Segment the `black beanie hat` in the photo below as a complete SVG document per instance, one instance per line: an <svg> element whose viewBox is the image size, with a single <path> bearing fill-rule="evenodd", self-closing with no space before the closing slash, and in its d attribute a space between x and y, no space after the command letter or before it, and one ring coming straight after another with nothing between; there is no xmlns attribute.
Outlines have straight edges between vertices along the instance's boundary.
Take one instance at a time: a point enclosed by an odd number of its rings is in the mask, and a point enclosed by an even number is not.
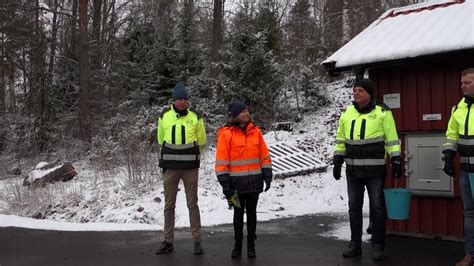
<svg viewBox="0 0 474 266"><path fill-rule="evenodd" d="M354 84L354 87L361 87L373 98L374 89L374 85L372 81L369 79L359 79L361 80L356 80Z"/></svg>
<svg viewBox="0 0 474 266"><path fill-rule="evenodd" d="M172 94L172 100L174 101L178 99L188 99L188 95L186 86L182 83L180 81L174 88Z"/></svg>
<svg viewBox="0 0 474 266"><path fill-rule="evenodd" d="M235 100L237 101L233 101L230 105L229 103L228 109L228 113L231 117L235 118L236 117L246 109L247 109L247 106L241 101Z"/></svg>

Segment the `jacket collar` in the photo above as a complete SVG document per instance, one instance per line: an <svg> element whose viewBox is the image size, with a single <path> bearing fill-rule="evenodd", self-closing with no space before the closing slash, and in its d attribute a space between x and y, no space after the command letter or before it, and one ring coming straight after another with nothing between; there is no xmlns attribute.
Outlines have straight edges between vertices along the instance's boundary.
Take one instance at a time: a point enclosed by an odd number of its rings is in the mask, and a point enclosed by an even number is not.
<svg viewBox="0 0 474 266"><path fill-rule="evenodd" d="M172 104L172 107L174 111L178 114L178 117L182 116L186 116L188 113L189 106L187 109L183 110L178 110L174 104Z"/></svg>
<svg viewBox="0 0 474 266"><path fill-rule="evenodd" d="M257 127L251 120L246 126L245 128L241 128L238 124L234 123L230 123L225 126L227 126L231 127L232 131L233 130L243 131L244 133L249 132L250 132Z"/></svg>
<svg viewBox="0 0 474 266"><path fill-rule="evenodd" d="M377 103L375 99L373 99L363 108L359 108L358 104L355 102L353 102L353 104L355 108L359 113L363 113L363 114L371 112L375 107Z"/></svg>
<svg viewBox="0 0 474 266"><path fill-rule="evenodd" d="M470 104L474 103L474 98L466 95L464 97L464 102L469 105Z"/></svg>

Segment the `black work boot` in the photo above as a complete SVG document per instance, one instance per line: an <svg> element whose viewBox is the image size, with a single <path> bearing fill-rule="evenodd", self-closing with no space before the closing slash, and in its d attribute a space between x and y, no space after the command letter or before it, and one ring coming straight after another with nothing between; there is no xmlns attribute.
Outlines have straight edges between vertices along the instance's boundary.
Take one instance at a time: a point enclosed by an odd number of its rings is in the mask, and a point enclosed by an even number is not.
<svg viewBox="0 0 474 266"><path fill-rule="evenodd" d="M238 239L236 238L235 240L234 247L231 253L231 258L240 258L242 253L242 238Z"/></svg>
<svg viewBox="0 0 474 266"><path fill-rule="evenodd" d="M194 252L192 252L196 255L199 255L204 253L204 250L201 244L201 241L198 240L194 242Z"/></svg>
<svg viewBox="0 0 474 266"><path fill-rule="evenodd" d="M256 257L255 242L255 238L257 237L248 237L247 240L247 254L248 258L254 258Z"/></svg>
<svg viewBox="0 0 474 266"><path fill-rule="evenodd" d="M155 253L157 254L161 254L168 253L172 251L173 251L173 244L169 243L165 241L163 241L160 246L156 251Z"/></svg>
<svg viewBox="0 0 474 266"><path fill-rule="evenodd" d="M384 250L383 246L381 245L374 244L372 250L372 260L377 261L381 261L385 259Z"/></svg>
<svg viewBox="0 0 474 266"><path fill-rule="evenodd" d="M362 254L361 243L357 243L354 241L350 241L348 248L343 252L343 257L349 258L352 257L360 256Z"/></svg>

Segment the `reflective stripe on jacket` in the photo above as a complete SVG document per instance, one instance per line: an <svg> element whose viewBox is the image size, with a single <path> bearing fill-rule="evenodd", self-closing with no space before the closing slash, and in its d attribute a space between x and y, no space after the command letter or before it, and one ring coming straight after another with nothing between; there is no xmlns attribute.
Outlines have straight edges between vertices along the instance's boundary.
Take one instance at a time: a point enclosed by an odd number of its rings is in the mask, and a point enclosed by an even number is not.
<svg viewBox="0 0 474 266"><path fill-rule="evenodd" d="M245 130L237 126L229 125L219 129L217 133L217 144L215 170L219 181L225 190L236 190L240 193L263 192L263 181L271 182L272 174L272 164L269 151L260 130L254 123L250 122L247 126Z"/></svg>
<svg viewBox="0 0 474 266"><path fill-rule="evenodd" d="M174 110L173 106L171 106L161 114L158 120L157 131L157 138L158 142L161 146L161 154L159 164L160 168L199 168L200 162L200 151L206 143L206 133L203 120L199 113L189 108L186 115L181 115Z"/></svg>
<svg viewBox="0 0 474 266"><path fill-rule="evenodd" d="M453 152L459 151L461 164L461 169L470 172L474 172L474 111L471 103L466 102L464 97L457 105L452 108L451 116L447 126L446 137L447 139L445 144L443 144L443 151L450 150L455 151Z"/></svg>
<svg viewBox="0 0 474 266"><path fill-rule="evenodd" d="M400 156L400 144L393 115L389 108L384 105L373 104L365 113L359 112L353 105L348 107L341 115L337 131L335 151L334 156L341 155L345 158L347 175L359 178L382 177L386 177L386 161L385 159L387 154L391 157Z"/></svg>

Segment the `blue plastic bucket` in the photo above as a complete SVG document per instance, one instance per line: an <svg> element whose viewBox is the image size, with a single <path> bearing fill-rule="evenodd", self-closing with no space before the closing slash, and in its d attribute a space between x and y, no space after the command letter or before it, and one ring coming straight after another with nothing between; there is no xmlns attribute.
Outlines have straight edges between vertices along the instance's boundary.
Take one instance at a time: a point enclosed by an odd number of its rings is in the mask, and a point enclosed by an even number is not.
<svg viewBox="0 0 474 266"><path fill-rule="evenodd" d="M469 173L468 176L469 174L469 179L470 183L471 191L472 198L474 198L474 173Z"/></svg>
<svg viewBox="0 0 474 266"><path fill-rule="evenodd" d="M411 192L409 189L401 188L393 188L391 189L384 189L384 193L387 210L387 214L389 219L400 220L406 220L409 218L411 198Z"/></svg>

